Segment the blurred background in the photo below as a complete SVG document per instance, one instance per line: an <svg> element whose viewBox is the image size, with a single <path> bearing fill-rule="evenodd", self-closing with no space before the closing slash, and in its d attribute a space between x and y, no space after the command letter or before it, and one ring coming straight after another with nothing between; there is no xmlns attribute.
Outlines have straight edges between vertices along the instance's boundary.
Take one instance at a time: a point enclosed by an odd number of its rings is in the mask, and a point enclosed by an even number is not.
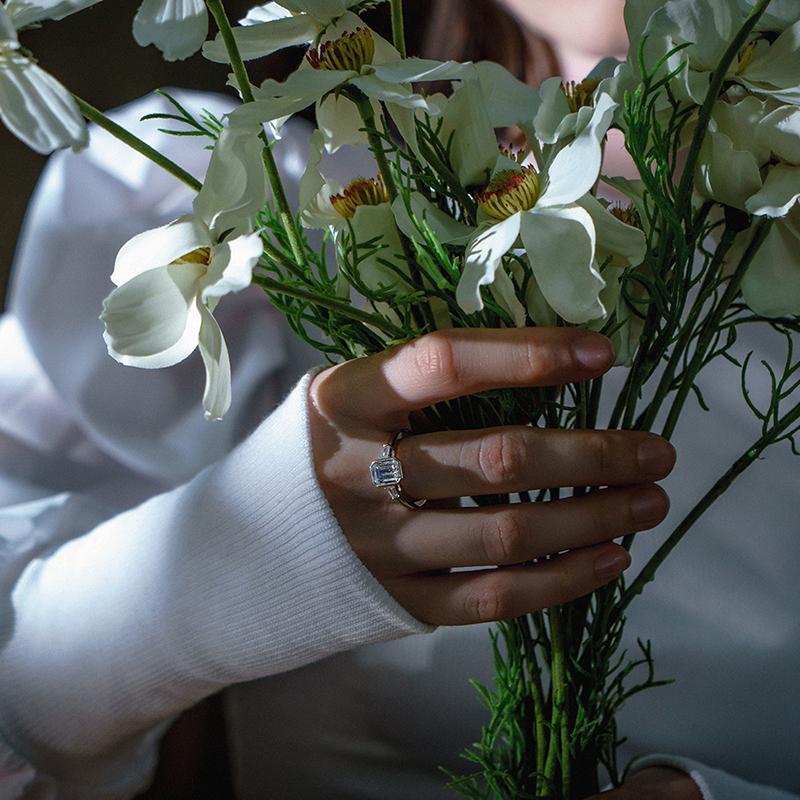
<svg viewBox="0 0 800 800"><path fill-rule="evenodd" d="M207 61L199 54L183 62L166 63L154 47L139 48L131 35L131 22L142 0L114 0L114 3L102 3L59 22L46 24L38 30L26 31L22 37L23 44L33 52L42 67L50 72L75 93L103 111L142 96L160 87L195 88L233 93L225 86L228 70L224 67ZM16 243L24 212L46 158L33 152L12 135L0 123L0 189L3 199L3 223L0 227L0 310L3 306ZM251 76L255 82L268 77L281 78L294 68L301 54L300 48L251 63ZM409 43L417 41L423 15L414 13L414 5L423 6L423 0L408 4ZM232 21L240 18L255 4L254 0L227 0L226 7ZM366 15L375 29L387 36L387 14L379 10Z"/></svg>

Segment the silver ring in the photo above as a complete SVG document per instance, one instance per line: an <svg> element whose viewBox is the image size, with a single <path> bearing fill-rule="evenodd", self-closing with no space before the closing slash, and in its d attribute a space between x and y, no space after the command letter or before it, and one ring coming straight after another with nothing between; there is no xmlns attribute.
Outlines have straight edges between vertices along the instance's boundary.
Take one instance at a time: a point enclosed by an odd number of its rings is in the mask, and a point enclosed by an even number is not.
<svg viewBox="0 0 800 800"><path fill-rule="evenodd" d="M416 500L407 496L400 485L403 478L403 470L402 465L396 455L395 448L399 440L409 432L407 431L398 431L389 444L384 444L381 451L380 457L370 464L370 475L374 486L378 488L384 488L392 499L411 509L418 509L423 507L427 501L426 499Z"/></svg>

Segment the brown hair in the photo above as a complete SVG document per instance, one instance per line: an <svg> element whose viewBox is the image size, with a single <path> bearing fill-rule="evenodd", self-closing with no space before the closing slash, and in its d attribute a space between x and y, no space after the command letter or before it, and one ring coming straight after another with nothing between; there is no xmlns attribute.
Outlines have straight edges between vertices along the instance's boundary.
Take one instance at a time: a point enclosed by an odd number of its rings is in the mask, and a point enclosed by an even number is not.
<svg viewBox="0 0 800 800"><path fill-rule="evenodd" d="M418 0L415 4L418 8L427 7L430 20L424 36L422 50L425 57L463 61L491 60L501 64L517 77L537 86L546 78L559 72L556 56L547 41L523 29L519 22L494 0Z"/></svg>

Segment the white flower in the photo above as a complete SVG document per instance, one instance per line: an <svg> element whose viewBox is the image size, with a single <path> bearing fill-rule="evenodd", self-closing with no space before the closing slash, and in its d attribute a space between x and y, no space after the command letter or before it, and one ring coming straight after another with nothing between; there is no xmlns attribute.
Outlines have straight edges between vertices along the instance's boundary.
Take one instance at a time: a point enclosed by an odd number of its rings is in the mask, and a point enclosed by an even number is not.
<svg viewBox="0 0 800 800"><path fill-rule="evenodd" d="M138 44L143 47L153 43L162 52L166 61L173 61L188 58L200 49L208 34L208 14L204 0L143 0L133 22L133 35Z"/></svg>
<svg viewBox="0 0 800 800"><path fill-rule="evenodd" d="M338 249L346 232L351 231L357 243L376 242L377 250L359 253L358 277L366 287L374 291L391 290L403 284L402 276L407 274L408 267L387 190L381 178L357 178L345 187L325 178L318 169L324 150L324 136L317 130L312 136L309 164L300 184L300 203L301 221L305 227L331 230ZM409 282L405 287L407 292L413 288Z"/></svg>
<svg viewBox="0 0 800 800"><path fill-rule="evenodd" d="M522 240L535 280L547 302L565 321L583 323L603 316L606 312L599 295L605 284L595 264L597 237L595 225L589 212L577 203L591 190L599 175L602 158L602 143L617 105L606 95L601 95L584 129L568 144L553 154L550 161L537 168L516 166L501 157L492 181L477 197L480 207L487 217L467 247L464 272L457 288L457 300L463 310L470 314L483 308L480 287L494 285L498 279L507 285L510 279L502 268L502 258ZM521 324L519 315L515 315L517 325Z"/></svg>
<svg viewBox="0 0 800 800"><path fill-rule="evenodd" d="M422 109L431 113L438 113L438 106L411 90L410 83L454 79L474 66L414 58L402 59L392 45L362 23L356 15L347 12L326 29L324 39L315 47L310 48L301 66L283 82L268 80L254 90L255 101L245 104L231 115L251 124L282 120L316 102L319 128L327 133L329 149L335 149L331 141L352 143L364 139L359 130L365 126L353 109L349 100L335 103L320 102L327 96L349 87L358 90L372 100L384 102L394 116L398 109Z"/></svg>
<svg viewBox="0 0 800 800"><path fill-rule="evenodd" d="M359 4L362 0L285 0L281 3L271 2L253 8L241 22L242 27L235 28L233 33L242 58L246 60L262 57L291 46L308 44L325 37L327 28L342 17L350 8ZM215 40L206 44L202 50L207 59L221 63L227 63L229 59L224 43L218 34Z"/></svg>
<svg viewBox="0 0 800 800"><path fill-rule="evenodd" d="M45 20L60 20L72 14L96 4L101 0L7 0L5 6L6 10L13 20L18 30Z"/></svg>
<svg viewBox="0 0 800 800"><path fill-rule="evenodd" d="M5 7L0 3L0 117L11 132L37 152L47 154L58 148L72 147L75 151L88 145L88 135L85 122L72 95L63 85L41 68L22 50L17 37L17 29L45 17L26 14L26 6L18 2Z"/></svg>
<svg viewBox="0 0 800 800"><path fill-rule="evenodd" d="M742 298L752 310L765 317L800 316L800 206L796 205L786 217L775 221L744 276L742 283ZM736 252L741 257L753 234L747 232L741 236L729 260L733 263L738 263Z"/></svg>
<svg viewBox="0 0 800 800"><path fill-rule="evenodd" d="M111 279L117 287L106 299L101 317L106 327L104 335L110 355L122 364L145 368L159 368L174 365L199 348L207 371L203 403L207 418L221 419L231 402L230 362L224 338L212 312L223 295L246 288L263 250L260 234L255 232L256 217L267 199L266 179L261 161L263 144L255 131L231 126L223 132L213 154L203 188L195 199L193 212L163 227L141 233L121 247Z"/></svg>

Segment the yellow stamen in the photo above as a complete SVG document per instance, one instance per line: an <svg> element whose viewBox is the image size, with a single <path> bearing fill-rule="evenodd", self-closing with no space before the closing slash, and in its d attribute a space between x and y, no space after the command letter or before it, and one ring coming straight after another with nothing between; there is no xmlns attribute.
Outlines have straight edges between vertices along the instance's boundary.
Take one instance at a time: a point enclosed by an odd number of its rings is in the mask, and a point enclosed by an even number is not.
<svg viewBox="0 0 800 800"><path fill-rule="evenodd" d="M561 83L561 89L566 99L571 112L576 112L583 107L594 107L594 93L599 85L600 81L596 79L585 79L578 83L571 81L567 83Z"/></svg>
<svg viewBox="0 0 800 800"><path fill-rule="evenodd" d="M757 41L753 41L741 50L738 57L738 61L737 74L742 74L750 65L754 57L757 44Z"/></svg>
<svg viewBox="0 0 800 800"><path fill-rule="evenodd" d="M610 207L609 210L612 215L625 224L638 229L642 230L642 225L640 216L637 210L631 205L626 206L616 205Z"/></svg>
<svg viewBox="0 0 800 800"><path fill-rule="evenodd" d="M372 63L375 52L375 43L372 33L368 27L358 27L353 31L344 33L341 37L333 41L327 41L309 49L306 57L311 66L316 69L334 71L360 71L363 66Z"/></svg>
<svg viewBox="0 0 800 800"><path fill-rule="evenodd" d="M522 167L520 171L509 170L498 173L482 192L476 194L476 200L480 209L489 216L500 221L504 220L519 212L529 210L535 206L540 194L540 177L533 166Z"/></svg>
<svg viewBox="0 0 800 800"><path fill-rule="evenodd" d="M514 147L510 145L499 145L498 147L501 154L511 160L520 165L524 162L526 155L524 149Z"/></svg>
<svg viewBox="0 0 800 800"><path fill-rule="evenodd" d="M369 179L359 178L350 183L341 193L331 196L331 202L336 212L341 216L350 220L360 206L376 206L390 202L390 197L381 176Z"/></svg>
<svg viewBox="0 0 800 800"><path fill-rule="evenodd" d="M209 264L211 251L209 247L201 247L179 257L174 263L179 264L197 264L206 266Z"/></svg>

